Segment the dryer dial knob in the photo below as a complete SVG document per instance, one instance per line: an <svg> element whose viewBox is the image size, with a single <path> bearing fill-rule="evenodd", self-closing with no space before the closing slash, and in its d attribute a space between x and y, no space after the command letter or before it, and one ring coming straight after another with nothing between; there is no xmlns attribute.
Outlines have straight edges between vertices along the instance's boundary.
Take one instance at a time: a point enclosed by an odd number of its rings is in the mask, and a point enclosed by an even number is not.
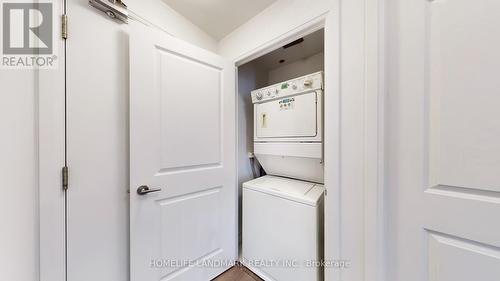
<svg viewBox="0 0 500 281"><path fill-rule="evenodd" d="M256 95L257 100L262 100L263 96L264 95L260 92L259 91Z"/></svg>

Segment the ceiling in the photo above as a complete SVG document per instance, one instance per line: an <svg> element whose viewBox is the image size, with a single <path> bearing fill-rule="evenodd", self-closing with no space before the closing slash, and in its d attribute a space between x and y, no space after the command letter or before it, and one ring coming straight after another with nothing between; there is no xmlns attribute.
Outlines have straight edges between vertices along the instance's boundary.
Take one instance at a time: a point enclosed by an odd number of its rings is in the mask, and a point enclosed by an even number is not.
<svg viewBox="0 0 500 281"><path fill-rule="evenodd" d="M163 0L165 3L213 37L218 40L223 38L244 23L262 11L277 0Z"/></svg>

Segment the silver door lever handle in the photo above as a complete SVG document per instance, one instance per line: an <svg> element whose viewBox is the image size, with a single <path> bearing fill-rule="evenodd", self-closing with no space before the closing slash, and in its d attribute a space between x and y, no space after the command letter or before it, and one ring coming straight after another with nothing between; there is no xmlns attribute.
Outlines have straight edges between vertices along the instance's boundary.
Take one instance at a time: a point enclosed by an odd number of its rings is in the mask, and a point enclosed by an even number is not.
<svg viewBox="0 0 500 281"><path fill-rule="evenodd" d="M137 189L137 193L140 195L145 195L149 193L156 192L162 191L161 190L161 188L150 188L146 185L142 185Z"/></svg>

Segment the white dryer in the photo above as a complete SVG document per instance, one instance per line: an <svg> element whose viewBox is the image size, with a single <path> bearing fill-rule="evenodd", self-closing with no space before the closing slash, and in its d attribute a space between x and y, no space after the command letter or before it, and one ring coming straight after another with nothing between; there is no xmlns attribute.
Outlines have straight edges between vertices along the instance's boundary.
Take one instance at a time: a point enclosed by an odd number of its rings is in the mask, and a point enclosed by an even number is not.
<svg viewBox="0 0 500 281"><path fill-rule="evenodd" d="M301 77L260 89L251 92L254 108L254 153L267 174L289 177L323 183L323 72L318 72Z"/></svg>
<svg viewBox="0 0 500 281"><path fill-rule="evenodd" d="M323 256L323 201L324 187L318 184L297 180L267 175L250 181L243 184L243 201L242 220L243 224L242 263L267 281L315 281L322 280L322 267L317 265Z"/></svg>

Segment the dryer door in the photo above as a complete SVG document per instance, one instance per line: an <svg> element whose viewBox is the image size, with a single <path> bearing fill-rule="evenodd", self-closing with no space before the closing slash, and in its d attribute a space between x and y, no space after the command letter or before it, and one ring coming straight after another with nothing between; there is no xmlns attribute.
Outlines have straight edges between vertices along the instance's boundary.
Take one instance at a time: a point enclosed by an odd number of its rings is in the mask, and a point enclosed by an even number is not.
<svg viewBox="0 0 500 281"><path fill-rule="evenodd" d="M314 91L303 94L270 101L254 105L255 131L255 138L284 138L307 137L315 137L318 133L318 111L317 104L318 98L317 93Z"/></svg>

